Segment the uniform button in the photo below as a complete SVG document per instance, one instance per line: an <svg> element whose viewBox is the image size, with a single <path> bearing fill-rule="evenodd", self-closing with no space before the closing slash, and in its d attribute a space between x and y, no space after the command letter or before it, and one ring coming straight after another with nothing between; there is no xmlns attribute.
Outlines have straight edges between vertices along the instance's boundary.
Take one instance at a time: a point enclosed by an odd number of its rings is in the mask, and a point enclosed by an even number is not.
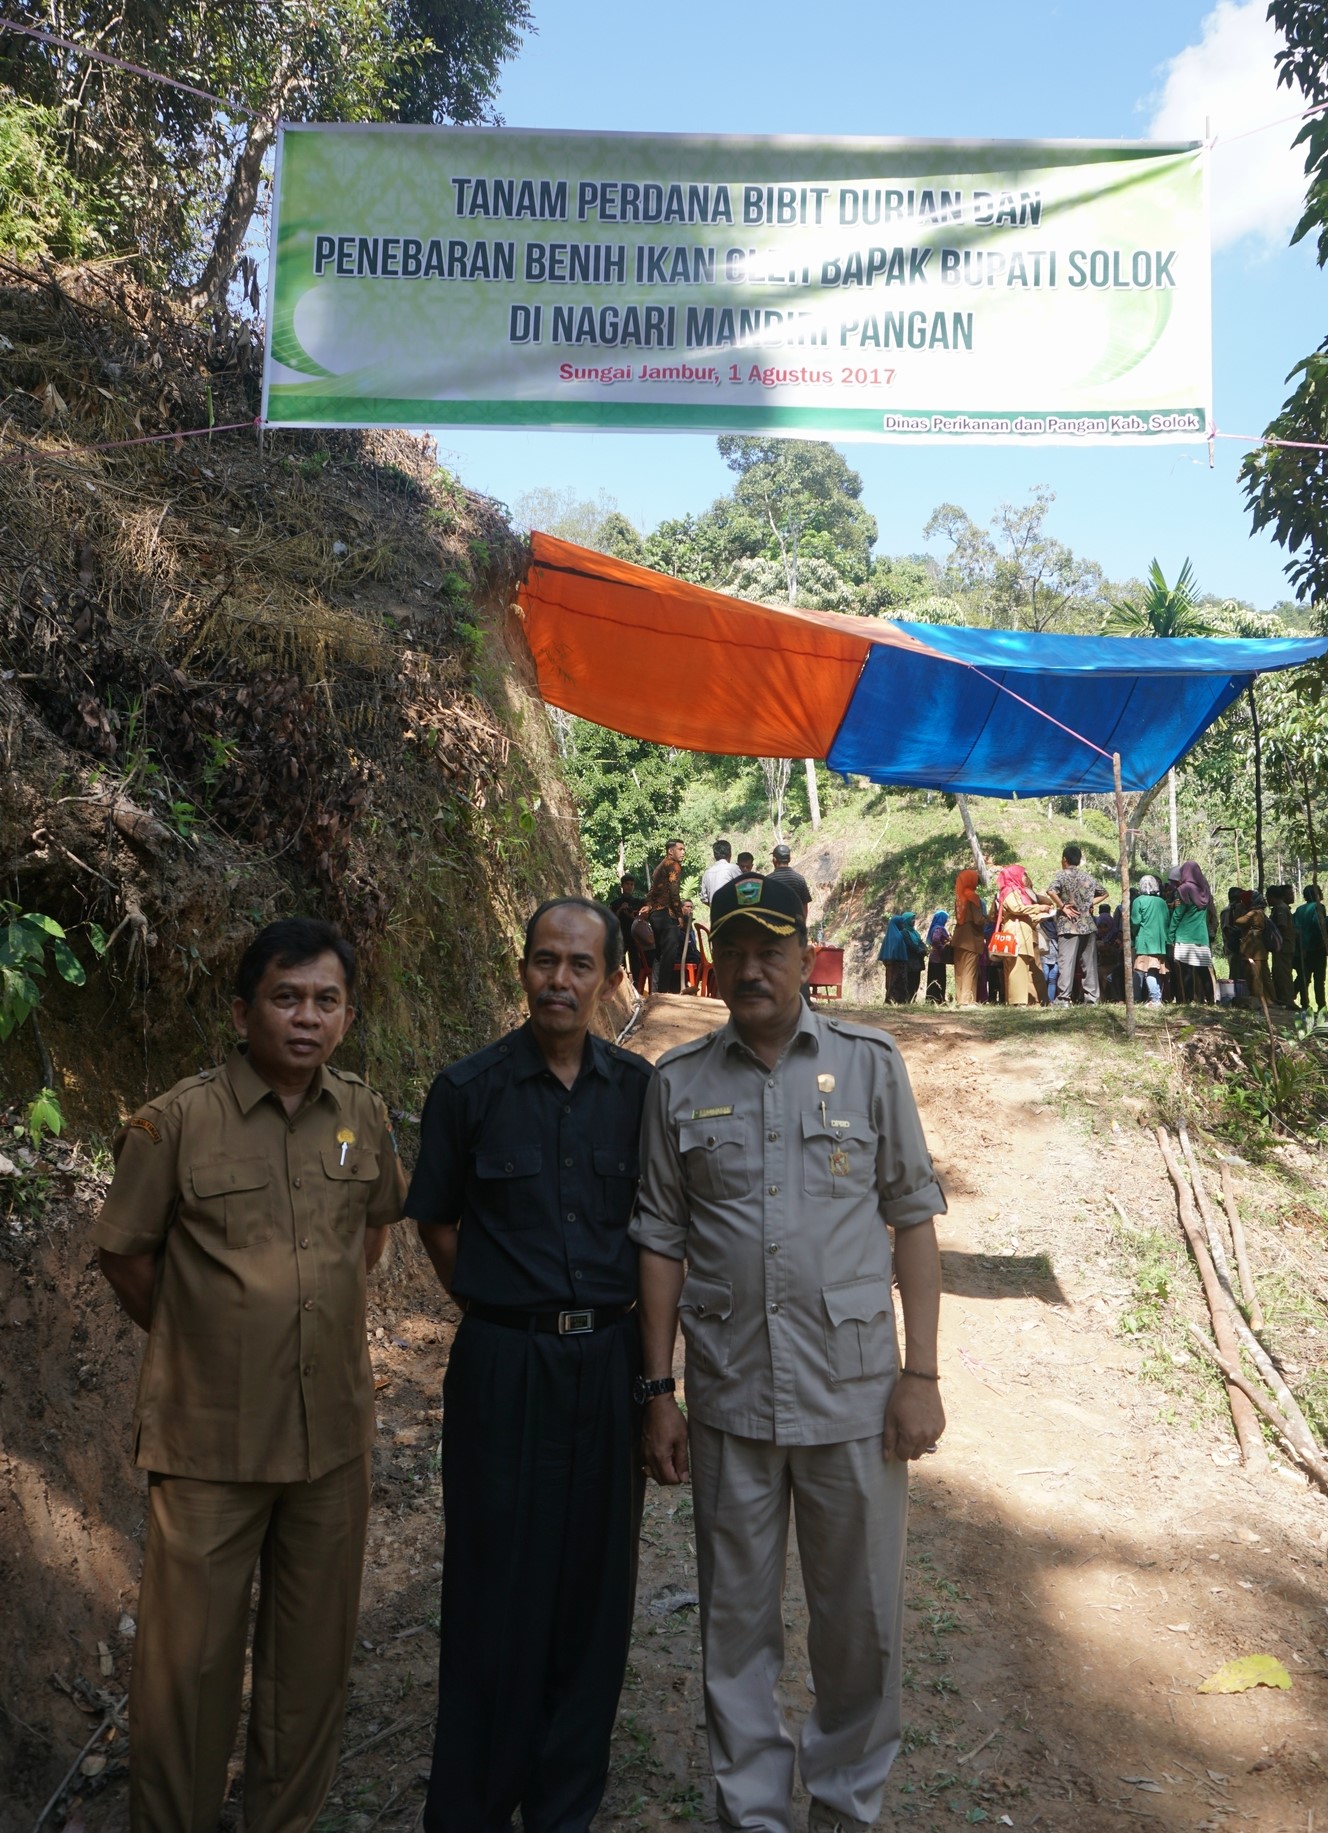
<svg viewBox="0 0 1328 1833"><path fill-rule="evenodd" d="M358 1163L351 1163L350 1170L353 1175L358 1175Z"/></svg>
<svg viewBox="0 0 1328 1833"><path fill-rule="evenodd" d="M297 1176L293 1181L293 1187L298 1190L302 1187L302 1182L301 1178Z"/></svg>
<svg viewBox="0 0 1328 1833"><path fill-rule="evenodd" d="M708 1147L714 1147L716 1143L716 1136L712 1135L709 1135L706 1142Z"/></svg>
<svg viewBox="0 0 1328 1833"><path fill-rule="evenodd" d="M305 1365L303 1369L303 1374L306 1376L310 1376L314 1373L313 1365Z"/></svg>
<svg viewBox="0 0 1328 1833"><path fill-rule="evenodd" d="M780 1305L776 1302L769 1304L768 1310L772 1314L777 1314L780 1310Z"/></svg>
<svg viewBox="0 0 1328 1833"><path fill-rule="evenodd" d="M574 1161L572 1157L565 1157L564 1162L565 1167L570 1168L574 1166Z"/></svg>
<svg viewBox="0 0 1328 1833"><path fill-rule="evenodd" d="M768 1254L775 1255L780 1251L779 1244L770 1244L768 1248Z"/></svg>
<svg viewBox="0 0 1328 1833"><path fill-rule="evenodd" d="M770 1078L767 1083L767 1087L772 1088L775 1086L775 1082L773 1078Z"/></svg>
<svg viewBox="0 0 1328 1833"><path fill-rule="evenodd" d="M567 1212L567 1216L566 1219L570 1222L574 1222L576 1219L576 1212Z"/></svg>
<svg viewBox="0 0 1328 1833"><path fill-rule="evenodd" d="M575 1270L573 1276L575 1281L580 1281L583 1277L583 1273L579 1270Z"/></svg>
<svg viewBox="0 0 1328 1833"><path fill-rule="evenodd" d="M310 1238L304 1236L300 1241L300 1247L303 1249L308 1249L310 1245Z"/></svg>
<svg viewBox="0 0 1328 1833"><path fill-rule="evenodd" d="M288 1131L293 1134L295 1130L295 1126L294 1122L290 1122L288 1127Z"/></svg>
<svg viewBox="0 0 1328 1833"><path fill-rule="evenodd" d="M306 1299L304 1302L304 1308L311 1311L314 1307L314 1300L310 1299Z"/></svg>
<svg viewBox="0 0 1328 1833"><path fill-rule="evenodd" d="M626 1165L625 1161L620 1161L618 1166L619 1172L626 1172Z"/></svg>
<svg viewBox="0 0 1328 1833"><path fill-rule="evenodd" d="M772 1196L779 1194L779 1187L772 1185L768 1187L768 1193Z"/></svg>
<svg viewBox="0 0 1328 1833"><path fill-rule="evenodd" d="M777 1131L770 1131L768 1134L768 1141L773 1142L778 1141L779 1135Z"/></svg>
<svg viewBox="0 0 1328 1833"><path fill-rule="evenodd" d="M565 1106L563 1110L563 1115L566 1117L570 1116L572 1112L570 1106Z"/></svg>

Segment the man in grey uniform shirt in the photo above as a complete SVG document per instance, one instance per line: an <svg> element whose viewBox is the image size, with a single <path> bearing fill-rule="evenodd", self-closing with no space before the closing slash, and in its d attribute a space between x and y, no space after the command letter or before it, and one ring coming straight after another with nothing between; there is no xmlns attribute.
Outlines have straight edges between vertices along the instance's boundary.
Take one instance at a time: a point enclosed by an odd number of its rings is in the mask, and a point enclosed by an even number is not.
<svg viewBox="0 0 1328 1833"><path fill-rule="evenodd" d="M945 1425L936 1379L940 1270L933 1218L945 1211L902 1060L888 1035L808 1011L799 995L811 963L800 897L781 881L750 875L720 888L712 905L712 942L719 993L731 1015L724 1028L664 1055L647 1099L642 1140L642 1183L632 1232L640 1251L645 1461L658 1482L680 1483L692 1469L709 1745L723 1827L789 1833L794 1749L776 1694L784 1654L782 1599L791 1497L810 1613L809 1650L816 1700L801 1734L799 1758L814 1833L853 1833L874 1823L899 1742L907 1461L933 1448ZM679 1312L686 1344L687 1420L673 1399L672 1357ZM892 1296L892 1235L908 1355L899 1361Z"/></svg>

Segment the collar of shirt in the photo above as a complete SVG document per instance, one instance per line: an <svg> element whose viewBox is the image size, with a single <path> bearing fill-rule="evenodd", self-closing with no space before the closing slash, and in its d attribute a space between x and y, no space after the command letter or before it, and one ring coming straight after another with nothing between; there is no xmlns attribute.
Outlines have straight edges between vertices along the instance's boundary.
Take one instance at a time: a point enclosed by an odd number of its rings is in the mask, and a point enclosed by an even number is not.
<svg viewBox="0 0 1328 1833"><path fill-rule="evenodd" d="M513 1034L513 1076L515 1080L524 1081L544 1073L552 1074L528 1021ZM584 1044L581 1068L578 1074L578 1081L588 1073L595 1073L607 1080L609 1076L606 1044L592 1033L587 1033Z"/></svg>
<svg viewBox="0 0 1328 1833"><path fill-rule="evenodd" d="M274 1090L259 1075L242 1048L236 1047L227 1059L224 1070L242 1115L248 1115L267 1095L278 1099ZM300 1109L310 1106L327 1093L338 1108L342 1107L343 1091L336 1078L328 1074L322 1065L314 1073Z"/></svg>
<svg viewBox="0 0 1328 1833"><path fill-rule="evenodd" d="M781 1066L795 1048L803 1048L819 1053L820 1047L819 1022L817 1014L800 999L798 1023L781 1053L775 1067ZM741 1038L732 1015L720 1032L721 1046L726 1053L738 1050L768 1072L768 1067Z"/></svg>

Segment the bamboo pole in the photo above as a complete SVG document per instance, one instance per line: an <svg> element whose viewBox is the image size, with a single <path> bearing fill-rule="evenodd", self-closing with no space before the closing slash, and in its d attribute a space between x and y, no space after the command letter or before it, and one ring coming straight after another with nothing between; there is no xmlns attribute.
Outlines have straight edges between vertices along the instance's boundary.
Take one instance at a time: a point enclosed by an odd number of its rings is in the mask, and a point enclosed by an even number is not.
<svg viewBox="0 0 1328 1833"><path fill-rule="evenodd" d="M1242 1293L1251 1326L1257 1332L1263 1329L1264 1321L1260 1302L1250 1269L1244 1232L1239 1212L1233 1181L1229 1166L1222 1164L1221 1177L1224 1202L1230 1228Z"/></svg>
<svg viewBox="0 0 1328 1833"><path fill-rule="evenodd" d="M1156 1135L1165 1164L1175 1190L1179 1218L1200 1275L1218 1348L1232 1366L1239 1365L1239 1347L1234 1328L1234 1318L1219 1284L1212 1257L1196 1223L1193 1197L1171 1150L1166 1129L1159 1127ZM1249 1398L1240 1385L1228 1379L1228 1399L1243 1461L1256 1472L1267 1468L1267 1455L1258 1421Z"/></svg>
<svg viewBox="0 0 1328 1833"><path fill-rule="evenodd" d="M1276 1408L1233 1362L1215 1349L1195 1326L1187 1321L1187 1328L1196 1345L1217 1366L1231 1386L1240 1392L1275 1429L1291 1451L1305 1466L1324 1489L1328 1492L1328 1461L1312 1442L1302 1443Z"/></svg>
<svg viewBox="0 0 1328 1833"><path fill-rule="evenodd" d="M1120 754L1115 752L1112 759L1114 786L1119 838L1119 861L1121 892L1121 917L1120 922L1122 942L1123 991L1125 1006L1127 1039L1135 1037L1134 960L1130 897L1130 875L1125 808L1122 783Z"/></svg>

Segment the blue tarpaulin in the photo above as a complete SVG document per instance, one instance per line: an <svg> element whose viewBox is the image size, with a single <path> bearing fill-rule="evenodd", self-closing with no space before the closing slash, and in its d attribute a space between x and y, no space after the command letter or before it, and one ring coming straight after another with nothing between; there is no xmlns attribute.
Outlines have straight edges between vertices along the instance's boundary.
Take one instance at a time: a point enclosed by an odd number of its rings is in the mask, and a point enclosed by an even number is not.
<svg viewBox="0 0 1328 1833"><path fill-rule="evenodd" d="M831 768L879 782L990 796L1111 792L1111 752L1120 752L1124 788L1142 792L1160 779L1260 672L1300 665L1328 653L1328 640L1161 639L1038 635L903 623L896 627L932 652L873 646L825 760Z"/></svg>

